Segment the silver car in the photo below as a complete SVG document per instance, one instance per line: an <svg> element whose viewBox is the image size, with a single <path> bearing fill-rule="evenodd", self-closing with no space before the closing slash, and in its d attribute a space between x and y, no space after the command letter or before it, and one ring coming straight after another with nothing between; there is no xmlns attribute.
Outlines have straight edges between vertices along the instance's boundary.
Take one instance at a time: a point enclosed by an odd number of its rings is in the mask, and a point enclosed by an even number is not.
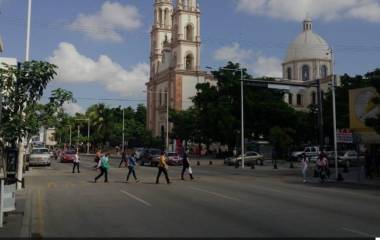
<svg viewBox="0 0 380 240"><path fill-rule="evenodd" d="M264 158L263 155L253 151L250 151L245 153L245 159L244 157L245 162L246 163L244 164L249 166L253 164L258 164L259 161L263 161ZM241 165L242 163L242 158L240 154L239 156L235 157L227 158L224 160L224 164L229 166L238 164Z"/></svg>
<svg viewBox="0 0 380 240"><path fill-rule="evenodd" d="M348 150L350 151L344 151L338 152L338 164L342 166L346 165L347 167L354 166L360 166L360 162L365 160L363 155L358 155L356 151Z"/></svg>
<svg viewBox="0 0 380 240"><path fill-rule="evenodd" d="M37 166L50 166L51 164L51 157L49 151L49 149L45 148L33 148L31 152L29 158L29 165L32 166L32 165Z"/></svg>

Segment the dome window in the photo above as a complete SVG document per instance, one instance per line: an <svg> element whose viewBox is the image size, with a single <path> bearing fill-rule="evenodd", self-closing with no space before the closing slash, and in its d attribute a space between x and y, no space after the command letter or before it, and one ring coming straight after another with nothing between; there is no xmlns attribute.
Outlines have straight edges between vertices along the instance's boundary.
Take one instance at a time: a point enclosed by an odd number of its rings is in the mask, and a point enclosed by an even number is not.
<svg viewBox="0 0 380 240"><path fill-rule="evenodd" d="M310 69L308 65L303 65L302 68L302 79L303 81L307 81L310 80Z"/></svg>
<svg viewBox="0 0 380 240"><path fill-rule="evenodd" d="M322 79L326 79L327 77L327 66L326 65L322 65L320 70L321 72L321 77Z"/></svg>
<svg viewBox="0 0 380 240"><path fill-rule="evenodd" d="M292 78L292 71L291 67L288 67L287 70L287 79L291 80Z"/></svg>
<svg viewBox="0 0 380 240"><path fill-rule="evenodd" d="M289 105L293 105L293 94L289 93L288 97L288 101Z"/></svg>
<svg viewBox="0 0 380 240"><path fill-rule="evenodd" d="M312 92L312 105L316 105L316 92Z"/></svg>
<svg viewBox="0 0 380 240"><path fill-rule="evenodd" d="M297 105L300 106L302 105L302 95L301 94L297 94Z"/></svg>

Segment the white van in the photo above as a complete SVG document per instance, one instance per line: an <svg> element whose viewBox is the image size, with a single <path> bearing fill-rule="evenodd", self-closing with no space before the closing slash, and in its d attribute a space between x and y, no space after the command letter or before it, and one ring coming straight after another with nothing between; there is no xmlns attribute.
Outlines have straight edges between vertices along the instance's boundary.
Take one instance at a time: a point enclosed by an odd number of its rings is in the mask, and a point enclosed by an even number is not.
<svg viewBox="0 0 380 240"><path fill-rule="evenodd" d="M306 155L310 160L311 161L316 161L321 152L319 146L311 146L309 147L305 147L304 152Z"/></svg>

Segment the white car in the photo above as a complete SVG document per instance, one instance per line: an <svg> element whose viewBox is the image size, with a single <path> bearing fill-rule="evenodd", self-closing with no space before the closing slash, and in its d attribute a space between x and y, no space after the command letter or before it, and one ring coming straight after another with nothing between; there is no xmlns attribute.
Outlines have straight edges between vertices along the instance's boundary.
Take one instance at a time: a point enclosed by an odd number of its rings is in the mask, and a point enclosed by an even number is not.
<svg viewBox="0 0 380 240"><path fill-rule="evenodd" d="M50 166L51 164L51 157L49 151L49 149L45 148L33 148L30 154L29 159L29 165L32 166Z"/></svg>

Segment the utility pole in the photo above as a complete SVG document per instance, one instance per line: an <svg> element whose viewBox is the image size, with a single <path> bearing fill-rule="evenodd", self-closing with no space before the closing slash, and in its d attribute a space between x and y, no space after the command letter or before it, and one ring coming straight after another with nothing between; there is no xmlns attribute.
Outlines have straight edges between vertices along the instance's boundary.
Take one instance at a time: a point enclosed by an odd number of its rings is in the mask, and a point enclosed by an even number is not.
<svg viewBox="0 0 380 240"><path fill-rule="evenodd" d="M72 129L70 124L69 127L69 135L70 133L69 140L69 147L71 147L72 143Z"/></svg>
<svg viewBox="0 0 380 240"><path fill-rule="evenodd" d="M323 129L324 129L323 126L324 125L323 120L323 104L322 102L323 100L321 88L321 80L319 79L317 79L317 89L318 107L318 120L319 138L319 144L320 146L324 145L324 139L323 134L324 136Z"/></svg>
<svg viewBox="0 0 380 240"><path fill-rule="evenodd" d="M90 143L90 119L88 119L88 133L87 140L88 138L87 145L87 155L89 155Z"/></svg>
<svg viewBox="0 0 380 240"><path fill-rule="evenodd" d="M21 189L22 187L21 180L22 182L23 176L24 152L25 150L24 148L25 138L23 138L19 141L19 145L18 150L19 150L18 157L17 179L18 180L17 185L17 189ZM27 19L26 41L25 57L25 61L29 61L30 43L30 34L31 22L31 18L32 0L28 0ZM21 113L22 115L23 120L25 116L23 114L24 105L21 106L22 110Z"/></svg>
<svg viewBox="0 0 380 240"><path fill-rule="evenodd" d="M124 153L125 149L125 111L123 106L122 115L123 119L122 120L122 153Z"/></svg>
<svg viewBox="0 0 380 240"><path fill-rule="evenodd" d="M167 110L166 119L166 124L167 128L166 133L166 150L168 153L169 149L169 126L170 128L169 123L169 91L167 91L166 94L166 112Z"/></svg>
<svg viewBox="0 0 380 240"><path fill-rule="evenodd" d="M243 74L243 70L241 67L240 71L241 79L241 142L242 148L241 152L242 160L242 167L244 170L245 164L245 154L244 129L244 83Z"/></svg>
<svg viewBox="0 0 380 240"><path fill-rule="evenodd" d="M80 127L78 123L77 132L77 150L79 147L79 139L80 131Z"/></svg>

